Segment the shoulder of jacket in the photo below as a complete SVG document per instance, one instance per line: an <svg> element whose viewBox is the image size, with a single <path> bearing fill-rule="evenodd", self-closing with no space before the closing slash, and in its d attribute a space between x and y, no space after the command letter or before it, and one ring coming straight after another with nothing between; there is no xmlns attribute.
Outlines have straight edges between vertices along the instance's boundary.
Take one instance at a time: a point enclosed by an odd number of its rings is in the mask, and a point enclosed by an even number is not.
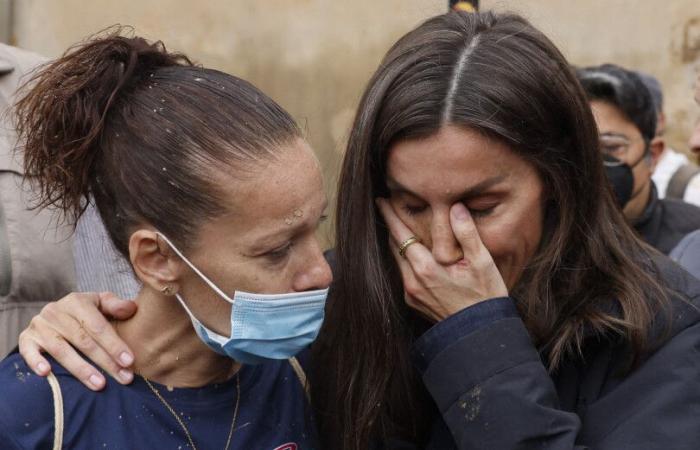
<svg viewBox="0 0 700 450"><path fill-rule="evenodd" d="M700 323L700 281L670 259L664 255L658 255L652 259L659 272L662 281L665 285L668 293L670 310L669 312L672 323L670 329L672 336L683 329L696 323ZM663 321L656 326L663 327Z"/></svg>
<svg viewBox="0 0 700 450"><path fill-rule="evenodd" d="M680 220L694 230L700 228L700 207L677 199L665 198L658 201L663 207L667 216L667 220Z"/></svg>

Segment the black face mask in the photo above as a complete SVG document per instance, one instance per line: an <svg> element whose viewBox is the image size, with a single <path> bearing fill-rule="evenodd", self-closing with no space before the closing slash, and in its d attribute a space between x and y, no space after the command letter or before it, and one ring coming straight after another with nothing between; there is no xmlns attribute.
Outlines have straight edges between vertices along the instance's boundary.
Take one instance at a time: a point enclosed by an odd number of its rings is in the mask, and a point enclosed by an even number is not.
<svg viewBox="0 0 700 450"><path fill-rule="evenodd" d="M621 209L631 200L634 183L634 178L632 168L618 159L607 155L603 156L606 175L612 186L618 205Z"/></svg>
<svg viewBox="0 0 700 450"><path fill-rule="evenodd" d="M611 184L618 204L621 209L625 207L627 203L641 193L644 187L643 185L635 192L633 191L634 185L634 179L633 170L646 156L646 152L643 156L631 166L614 157L607 155L603 155L605 169L607 177Z"/></svg>

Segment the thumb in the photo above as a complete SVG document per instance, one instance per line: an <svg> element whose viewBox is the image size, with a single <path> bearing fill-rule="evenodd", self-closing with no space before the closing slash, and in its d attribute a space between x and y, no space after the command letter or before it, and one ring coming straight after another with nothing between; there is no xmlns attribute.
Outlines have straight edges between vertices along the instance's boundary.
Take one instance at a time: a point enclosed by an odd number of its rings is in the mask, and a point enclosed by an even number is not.
<svg viewBox="0 0 700 450"><path fill-rule="evenodd" d="M450 221L453 232L462 249L465 259L473 261L475 257L481 253L483 246L475 224L471 215L466 207L462 203L457 203L451 207L450 216Z"/></svg>
<svg viewBox="0 0 700 450"><path fill-rule="evenodd" d="M113 318L120 320L125 320L131 317L136 313L138 306L134 301L121 299L111 292L101 292L99 295L99 308L102 313Z"/></svg>

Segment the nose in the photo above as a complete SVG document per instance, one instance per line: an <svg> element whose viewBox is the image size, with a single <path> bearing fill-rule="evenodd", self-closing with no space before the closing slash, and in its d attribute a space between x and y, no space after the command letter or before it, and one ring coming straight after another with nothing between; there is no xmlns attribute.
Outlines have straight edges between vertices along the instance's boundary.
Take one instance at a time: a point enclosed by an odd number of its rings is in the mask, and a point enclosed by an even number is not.
<svg viewBox="0 0 700 450"><path fill-rule="evenodd" d="M698 121L688 143L690 148L693 153L700 155L700 121Z"/></svg>
<svg viewBox="0 0 700 450"><path fill-rule="evenodd" d="M301 252L298 256L303 259L301 263L302 267L295 278L293 287L296 292L329 288L332 281L332 273L329 265L323 254L321 245L315 236L309 239L307 251Z"/></svg>
<svg viewBox="0 0 700 450"><path fill-rule="evenodd" d="M434 258L440 265L450 265L455 263L463 258L463 253L460 245L455 236L450 224L449 213L449 208L434 209L430 232L432 248L431 250Z"/></svg>

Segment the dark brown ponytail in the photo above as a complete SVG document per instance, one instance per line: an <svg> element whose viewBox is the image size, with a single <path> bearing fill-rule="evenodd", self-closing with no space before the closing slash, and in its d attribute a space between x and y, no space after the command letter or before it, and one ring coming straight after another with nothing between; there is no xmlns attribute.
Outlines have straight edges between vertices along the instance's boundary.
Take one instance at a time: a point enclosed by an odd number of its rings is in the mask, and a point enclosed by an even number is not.
<svg viewBox="0 0 700 450"><path fill-rule="evenodd" d="M75 222L93 198L117 249L126 256L130 229L137 224L150 223L177 241L184 241L202 219L220 214L223 203L211 181L216 168L232 173L234 163L273 155L275 148L301 134L292 118L274 102L249 83L218 71L196 67L185 55L168 52L162 42L151 43L142 38L123 36L123 27L113 27L71 48L60 58L46 65L26 83L26 92L16 105L17 128L24 154L25 174L38 185L38 206L56 206Z"/></svg>
<svg viewBox="0 0 700 450"><path fill-rule="evenodd" d="M185 55L167 53L161 41L151 44L141 38L128 38L120 35L120 28L102 38L73 46L60 58L47 66L27 82L33 89L16 104L18 133L25 140L24 155L25 173L39 182L42 206L54 205L76 218L84 210L93 164L98 153L107 115L117 99L121 90L132 89L146 70L175 65L193 65Z"/></svg>

